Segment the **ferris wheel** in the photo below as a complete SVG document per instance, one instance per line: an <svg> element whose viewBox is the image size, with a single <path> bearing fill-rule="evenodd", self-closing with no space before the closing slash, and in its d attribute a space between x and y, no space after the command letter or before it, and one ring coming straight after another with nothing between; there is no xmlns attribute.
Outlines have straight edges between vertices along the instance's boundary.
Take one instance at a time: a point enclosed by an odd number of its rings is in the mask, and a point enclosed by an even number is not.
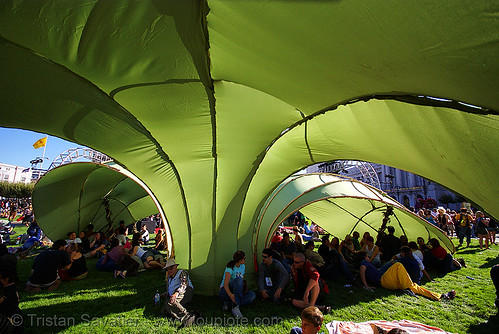
<svg viewBox="0 0 499 334"><path fill-rule="evenodd" d="M52 162L48 169L50 170L61 165L69 163L74 162L79 159L85 159L90 160L95 163L100 163L100 164L112 161L112 159L104 154L89 148L84 148L78 147L80 148L71 148L63 152L56 157Z"/></svg>
<svg viewBox="0 0 499 334"><path fill-rule="evenodd" d="M349 176L353 177L376 188L380 189L381 185L379 180L378 173L375 169L371 163L366 162L362 161L344 160L337 160L332 162L323 163L318 166L319 171L323 172L339 174L349 174Z"/></svg>

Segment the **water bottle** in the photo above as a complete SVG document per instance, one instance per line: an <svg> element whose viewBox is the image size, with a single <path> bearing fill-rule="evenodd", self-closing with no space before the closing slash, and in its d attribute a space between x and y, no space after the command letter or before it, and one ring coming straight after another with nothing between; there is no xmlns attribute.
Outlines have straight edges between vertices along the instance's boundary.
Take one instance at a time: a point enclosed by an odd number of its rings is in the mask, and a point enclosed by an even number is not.
<svg viewBox="0 0 499 334"><path fill-rule="evenodd" d="M160 295L158 291L159 290L157 290L154 296L154 304L155 306L159 306L160 302Z"/></svg>

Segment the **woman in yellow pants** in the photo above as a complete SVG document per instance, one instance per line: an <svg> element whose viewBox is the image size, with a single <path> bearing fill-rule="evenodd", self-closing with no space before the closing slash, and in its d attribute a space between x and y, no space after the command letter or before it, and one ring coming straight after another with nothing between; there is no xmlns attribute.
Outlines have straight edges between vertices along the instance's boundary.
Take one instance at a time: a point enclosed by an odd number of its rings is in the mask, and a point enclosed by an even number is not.
<svg viewBox="0 0 499 334"><path fill-rule="evenodd" d="M456 291L452 290L445 294L436 293L426 289L413 282L404 266L398 262L393 263L385 272L385 269L389 266L385 266L378 270L378 269L369 263L368 259L364 259L361 263L360 268L360 276L365 289L370 290L374 288L367 283L374 285L380 285L386 289L395 290L404 290L408 289L414 293L427 297L434 300L447 299L453 299Z"/></svg>

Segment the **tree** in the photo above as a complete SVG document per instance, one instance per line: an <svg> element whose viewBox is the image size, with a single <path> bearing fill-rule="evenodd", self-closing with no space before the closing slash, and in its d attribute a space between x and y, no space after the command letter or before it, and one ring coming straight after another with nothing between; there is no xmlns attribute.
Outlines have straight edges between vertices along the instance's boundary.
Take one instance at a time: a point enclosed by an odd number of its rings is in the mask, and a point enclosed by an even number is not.
<svg viewBox="0 0 499 334"><path fill-rule="evenodd" d="M455 199L452 195L448 194L442 194L438 199L438 201L442 204L447 206L450 203L455 203Z"/></svg>
<svg viewBox="0 0 499 334"><path fill-rule="evenodd" d="M26 183L10 183L3 180L0 184L0 196L8 198L30 198L34 187L34 183L24 184Z"/></svg>

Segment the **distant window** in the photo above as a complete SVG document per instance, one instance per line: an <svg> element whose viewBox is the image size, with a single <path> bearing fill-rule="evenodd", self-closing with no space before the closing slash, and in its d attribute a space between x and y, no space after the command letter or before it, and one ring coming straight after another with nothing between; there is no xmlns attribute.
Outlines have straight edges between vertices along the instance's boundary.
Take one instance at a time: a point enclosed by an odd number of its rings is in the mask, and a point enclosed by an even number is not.
<svg viewBox="0 0 499 334"><path fill-rule="evenodd" d="M9 175L5 175L4 178L4 180L8 180L9 179Z"/></svg>
<svg viewBox="0 0 499 334"><path fill-rule="evenodd" d="M25 182L26 178L24 177L22 177L21 180L21 182Z"/></svg>
<svg viewBox="0 0 499 334"><path fill-rule="evenodd" d="M6 168L7 171L10 171L10 168Z"/></svg>

